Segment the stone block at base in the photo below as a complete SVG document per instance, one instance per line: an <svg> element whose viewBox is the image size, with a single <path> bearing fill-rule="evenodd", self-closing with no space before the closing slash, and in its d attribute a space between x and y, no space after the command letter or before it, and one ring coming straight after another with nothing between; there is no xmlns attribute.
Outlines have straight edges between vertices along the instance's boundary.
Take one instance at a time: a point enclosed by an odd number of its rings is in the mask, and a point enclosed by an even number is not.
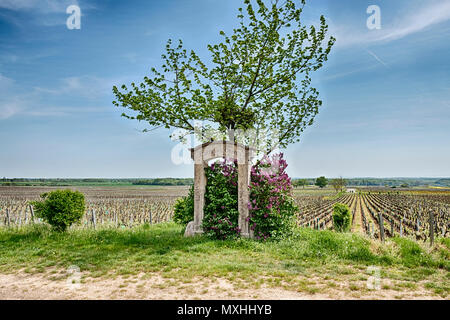
<svg viewBox="0 0 450 320"><path fill-rule="evenodd" d="M190 237L195 235L196 233L194 229L194 221L190 221L186 227L184 235L186 237Z"/></svg>

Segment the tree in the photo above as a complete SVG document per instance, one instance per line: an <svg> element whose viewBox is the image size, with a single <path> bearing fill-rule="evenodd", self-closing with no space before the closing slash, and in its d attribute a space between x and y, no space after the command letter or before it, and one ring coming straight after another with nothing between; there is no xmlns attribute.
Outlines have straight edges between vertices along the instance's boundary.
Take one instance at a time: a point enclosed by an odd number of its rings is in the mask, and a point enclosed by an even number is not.
<svg viewBox="0 0 450 320"><path fill-rule="evenodd" d="M345 186L347 185L347 181L341 177L339 178L333 179L330 181L330 185L336 190L336 192L342 191Z"/></svg>
<svg viewBox="0 0 450 320"><path fill-rule="evenodd" d="M295 187L303 186L303 189L307 184L308 186L308 182L307 179L298 179L293 182L295 183L293 183Z"/></svg>
<svg viewBox="0 0 450 320"><path fill-rule="evenodd" d="M288 144L298 141L301 133L307 126L311 125L322 103L318 98L319 93L311 84L311 74L323 66L335 41L334 37L327 38L328 27L325 18L321 15L319 24L308 28L301 23L301 17L305 4L305 0L299 1L302 5L298 8L294 0L271 0L270 6L266 0L256 0L255 7L250 0L244 0L245 10L240 7L238 15L239 25L230 36L220 31L223 40L220 44L207 45L213 59L207 65L193 50L189 54L180 40L177 46L172 46L172 40L168 40L163 58L162 72L152 68L153 77L144 77L144 82L139 84L131 83L131 89L122 84L120 91L115 85L112 90L116 97L112 104L132 110L132 115L123 113L123 117L147 122L151 127L147 131L163 127L184 129L181 137L198 132L193 121L202 121L204 129L213 128L225 134L231 130L247 130L252 129L259 133L270 129L276 133L277 145L269 147L267 153L277 147L285 148Z"/></svg>
<svg viewBox="0 0 450 320"><path fill-rule="evenodd" d="M328 183L328 181L324 176L320 176L322 177L317 178L315 182L315 185L321 187L319 188L324 188Z"/></svg>

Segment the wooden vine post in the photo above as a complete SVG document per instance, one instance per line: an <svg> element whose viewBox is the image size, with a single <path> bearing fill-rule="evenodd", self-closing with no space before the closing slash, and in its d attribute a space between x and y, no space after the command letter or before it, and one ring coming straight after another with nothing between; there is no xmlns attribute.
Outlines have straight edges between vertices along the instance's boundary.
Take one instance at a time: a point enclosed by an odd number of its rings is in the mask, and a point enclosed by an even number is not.
<svg viewBox="0 0 450 320"><path fill-rule="evenodd" d="M31 214L31 220L33 224L34 222L34 210L32 205L29 205L30 210Z"/></svg>
<svg viewBox="0 0 450 320"><path fill-rule="evenodd" d="M96 214L95 209L92 209L92 223L95 230L96 228Z"/></svg>
<svg viewBox="0 0 450 320"><path fill-rule="evenodd" d="M379 219L380 235L381 241L383 242L385 241L384 228L383 216L381 212L378 213Z"/></svg>
<svg viewBox="0 0 450 320"><path fill-rule="evenodd" d="M429 217L430 233L430 245L433 246L434 242L434 216L432 211L429 212Z"/></svg>
<svg viewBox="0 0 450 320"><path fill-rule="evenodd" d="M7 225L9 228L10 224L10 213L9 208L6 208L6 219Z"/></svg>

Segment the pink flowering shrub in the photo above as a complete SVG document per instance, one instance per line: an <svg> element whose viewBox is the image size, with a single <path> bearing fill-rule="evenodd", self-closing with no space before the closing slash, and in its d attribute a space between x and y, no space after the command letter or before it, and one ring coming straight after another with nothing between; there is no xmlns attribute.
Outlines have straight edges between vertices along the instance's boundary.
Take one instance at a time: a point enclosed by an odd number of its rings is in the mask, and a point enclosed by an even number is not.
<svg viewBox="0 0 450 320"><path fill-rule="evenodd" d="M288 233L294 224L294 216L297 209L291 196L292 186L290 179L285 171L287 165L282 153L271 157L265 157L251 168L250 199L248 204L249 212L249 225L256 239L261 240L272 238L278 238ZM214 163L205 169L207 181L205 195L204 217L202 227L207 236L216 239L227 239L239 237L240 231L238 224L239 213L238 208L238 185L237 162L228 160ZM193 204L193 191L182 201ZM192 221L194 215L193 206L186 206Z"/></svg>
<svg viewBox="0 0 450 320"><path fill-rule="evenodd" d="M283 154L281 153L270 157L266 156L251 168L250 199L248 206L250 211L249 220L250 229L253 231L256 239L265 240L269 238L278 238L288 233L294 225L294 219L295 213L298 209L291 196L292 186L291 180L285 171L287 163L283 158Z"/></svg>

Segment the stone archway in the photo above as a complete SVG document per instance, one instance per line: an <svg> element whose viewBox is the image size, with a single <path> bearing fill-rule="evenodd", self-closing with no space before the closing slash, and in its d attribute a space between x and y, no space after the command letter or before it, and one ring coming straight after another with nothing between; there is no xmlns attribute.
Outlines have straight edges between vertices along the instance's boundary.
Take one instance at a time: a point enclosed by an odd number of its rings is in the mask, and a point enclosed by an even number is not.
<svg viewBox="0 0 450 320"><path fill-rule="evenodd" d="M201 227L204 215L204 198L206 187L206 178L204 169L208 165L208 161L218 158L229 158L237 160L238 168L238 206L239 216L238 225L241 231L241 237L252 237L251 231L247 219L249 215L248 203L249 201L249 187L251 162L255 155L254 149L240 144L227 141L211 141L190 149L191 153L191 157L194 161L194 210L193 233L198 234L204 233Z"/></svg>

